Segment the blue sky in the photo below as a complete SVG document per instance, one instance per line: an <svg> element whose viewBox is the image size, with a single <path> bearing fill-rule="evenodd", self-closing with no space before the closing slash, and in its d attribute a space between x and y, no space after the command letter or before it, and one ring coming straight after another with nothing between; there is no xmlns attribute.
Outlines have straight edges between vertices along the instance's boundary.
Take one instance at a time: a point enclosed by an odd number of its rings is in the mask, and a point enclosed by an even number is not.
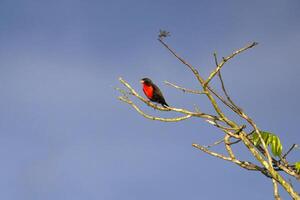
<svg viewBox="0 0 300 200"><path fill-rule="evenodd" d="M118 77L122 76L141 92L139 79L146 76L151 77L161 88L168 103L173 106L192 108L195 103L204 111L211 111L210 105L203 98L182 93L162 84L165 79L192 88L198 87L190 72L164 49L156 39L159 28L171 31L171 37L166 40L173 47L206 77L213 68L213 52L217 51L220 57L226 55L252 41L260 42L259 46L239 56L224 67L223 75L228 88L233 97L257 123L261 129L268 130L278 134L282 139L285 149L294 143L300 143L299 128L299 89L300 5L298 0L282 1L278 0L252 1L133 1L78 1L0 0L0 138L0 155L2 159L0 173L0 199L13 200L23 199L30 200L69 200L162 199L242 199L272 199L272 182L256 173L246 171L236 166L211 157L193 148L191 143L209 144L222 137L222 133L197 118L178 123L163 123L146 120L117 99L118 94L113 88L119 86ZM299 149L289 156L292 161L300 160ZM157 115L159 112L140 104L144 111ZM237 147L243 159L248 155L242 147ZM293 180L295 188L300 192L300 184ZM285 200L288 196L282 191L282 195Z"/></svg>

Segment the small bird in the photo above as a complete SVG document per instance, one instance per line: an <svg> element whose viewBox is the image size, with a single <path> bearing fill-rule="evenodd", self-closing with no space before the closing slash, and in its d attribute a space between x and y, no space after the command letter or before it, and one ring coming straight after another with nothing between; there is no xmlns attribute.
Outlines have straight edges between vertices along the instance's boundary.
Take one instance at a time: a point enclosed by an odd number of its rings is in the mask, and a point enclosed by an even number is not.
<svg viewBox="0 0 300 200"><path fill-rule="evenodd" d="M142 78L140 82L142 83L143 87L143 91L147 97L150 101L159 103L160 104L164 107L169 107L169 106L166 102L162 94L162 93L158 87L148 78Z"/></svg>

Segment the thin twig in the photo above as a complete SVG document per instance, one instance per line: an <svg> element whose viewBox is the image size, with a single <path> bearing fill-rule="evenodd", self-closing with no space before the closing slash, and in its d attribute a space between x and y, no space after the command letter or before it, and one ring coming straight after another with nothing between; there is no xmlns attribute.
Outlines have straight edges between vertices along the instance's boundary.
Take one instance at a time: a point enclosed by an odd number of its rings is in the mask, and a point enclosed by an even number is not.
<svg viewBox="0 0 300 200"><path fill-rule="evenodd" d="M207 89L214 95L225 105L231 109L233 111L238 114L239 114L235 107L233 106L228 102L220 95L216 92L214 90L211 86L207 85Z"/></svg>
<svg viewBox="0 0 300 200"><path fill-rule="evenodd" d="M293 144L290 148L282 157L284 160L288 154L297 146L297 144Z"/></svg>
<svg viewBox="0 0 300 200"><path fill-rule="evenodd" d="M237 159L229 157L223 155L212 151L198 144L193 143L192 146L212 156L228 161L232 162L238 165L243 168L247 169L248 170L259 171L261 172L268 177L270 177L267 170L252 163L245 161L241 161Z"/></svg>
<svg viewBox="0 0 300 200"><path fill-rule="evenodd" d="M192 144L192 146L206 153L208 153L208 154L221 159L229 161L232 161L232 158L228 157L218 153L212 151L198 144L194 144L196 143Z"/></svg>
<svg viewBox="0 0 300 200"><path fill-rule="evenodd" d="M218 72L219 81L220 79L222 89L227 99L236 110L240 113L242 111L240 107L238 106L233 102L228 94L226 89L224 83L221 73L221 71Z"/></svg>
<svg viewBox="0 0 300 200"><path fill-rule="evenodd" d="M182 58L165 43L162 39L163 38L159 38L158 41L166 47L171 53L185 65L191 70L196 77L198 81L202 84L204 83L204 81L199 74L199 72L194 68L196 67L194 67Z"/></svg>
<svg viewBox="0 0 300 200"><path fill-rule="evenodd" d="M202 146L206 148L211 148L212 147L220 144L224 142L224 139L220 139L222 140L219 140L209 145L208 145Z"/></svg>
<svg viewBox="0 0 300 200"><path fill-rule="evenodd" d="M231 145L236 144L240 142L242 140L240 139L239 139L235 141L228 144ZM253 134L255 132L253 131L248 134L245 136L247 137ZM239 133L244 129L240 129L238 133ZM243 125L244 128L247 126Z"/></svg>
<svg viewBox="0 0 300 200"><path fill-rule="evenodd" d="M206 120L207 122L215 126L224 130L233 131L239 131L240 129L240 131L245 128L245 125L244 125L241 127L235 128L227 127L223 126L218 123L216 122L218 121Z"/></svg>
<svg viewBox="0 0 300 200"><path fill-rule="evenodd" d="M168 85L180 90L182 90L184 92L195 94L206 94L206 92L195 90L188 89L174 84L167 81L164 81L166 85Z"/></svg>

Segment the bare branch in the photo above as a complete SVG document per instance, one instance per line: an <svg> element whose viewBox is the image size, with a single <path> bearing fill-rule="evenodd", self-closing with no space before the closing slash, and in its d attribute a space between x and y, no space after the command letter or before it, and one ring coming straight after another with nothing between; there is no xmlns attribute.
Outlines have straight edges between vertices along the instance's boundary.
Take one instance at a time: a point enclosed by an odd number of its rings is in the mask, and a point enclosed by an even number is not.
<svg viewBox="0 0 300 200"><path fill-rule="evenodd" d="M222 140L219 140L209 145L203 146L205 148L210 148L214 146L218 145L224 142L224 139L220 139Z"/></svg>
<svg viewBox="0 0 300 200"><path fill-rule="evenodd" d="M176 122L188 119L189 118L193 116L191 115L186 115L182 117L172 118L167 118L155 117L147 114L142 111L141 110L140 108L131 101L128 99L123 97L119 97L120 100L127 103L133 107L137 112L146 118L151 119L149 120L154 120L166 122Z"/></svg>
<svg viewBox="0 0 300 200"><path fill-rule="evenodd" d="M230 144L230 137L227 133L224 138L225 147L231 159L234 159L232 160L236 159L231 147L229 144Z"/></svg>
<svg viewBox="0 0 300 200"><path fill-rule="evenodd" d="M233 106L228 102L220 95L211 87L208 85L207 84L207 89L214 95L225 105L235 112L235 113L239 114L239 113L234 106Z"/></svg>
<svg viewBox="0 0 300 200"><path fill-rule="evenodd" d="M226 62L235 56L241 53L246 50L251 48L257 45L258 43L256 42L254 42L236 51L230 55L224 58L223 59L222 61L209 76L207 80L205 81L204 86L205 88L208 84L212 79L220 70Z"/></svg>
<svg viewBox="0 0 300 200"><path fill-rule="evenodd" d="M166 47L171 53L185 65L191 70L196 77L198 81L202 84L204 83L204 81L201 77L199 73L192 65L187 62L176 53L160 38L157 40Z"/></svg>
<svg viewBox="0 0 300 200"><path fill-rule="evenodd" d="M293 144L290 148L282 157L284 160L288 154L297 146L297 144Z"/></svg>
<svg viewBox="0 0 300 200"><path fill-rule="evenodd" d="M209 145L203 146L206 148L210 148L214 146L218 145L224 142L226 140L223 139L221 139ZM237 140L233 142L229 142L228 145L232 145L237 143L241 141L241 139L237 139ZM240 134L238 133L242 130L238 130L235 134Z"/></svg>
<svg viewBox="0 0 300 200"><path fill-rule="evenodd" d="M240 139L239 139L235 141L228 144L231 145L236 144L240 142L242 140ZM245 136L248 138L248 136L249 136L255 132L253 131L249 133ZM240 129L237 134L241 132L243 129ZM247 126L244 126L246 125L242 126L244 128Z"/></svg>
<svg viewBox="0 0 300 200"><path fill-rule="evenodd" d="M236 160L238 159L233 159L231 158L218 153L211 151L208 149L198 144L193 143L192 146L212 156L228 161L232 162L248 170L259 171L266 173L267 173L265 169L258 166L252 163L244 161Z"/></svg>
<svg viewBox="0 0 300 200"><path fill-rule="evenodd" d="M182 87L174 84L167 81L164 81L166 85L168 85L180 90L182 90L184 92L195 94L206 94L206 92L195 90L193 90L185 88Z"/></svg>
<svg viewBox="0 0 300 200"><path fill-rule="evenodd" d="M244 125L240 127L235 128L227 127L221 125L215 121L210 120L206 120L207 122L215 126L224 130L233 131L239 131L239 132L245 128L245 125Z"/></svg>
<svg viewBox="0 0 300 200"><path fill-rule="evenodd" d="M219 154L208 149L198 144L194 144L196 143L192 144L192 146L206 153L208 153L208 154L221 159L229 161L232 161L232 158L225 156L221 154Z"/></svg>
<svg viewBox="0 0 300 200"><path fill-rule="evenodd" d="M227 91L225 87L223 79L221 73L221 71L219 71L218 73L219 81L220 79L222 89L227 99L235 109L236 111L240 113L242 111L241 108L236 105L231 99L228 93L227 92Z"/></svg>
<svg viewBox="0 0 300 200"><path fill-rule="evenodd" d="M274 195L274 199L277 200L281 200L281 198L279 194L278 187L277 183L275 179L272 179L273 187Z"/></svg>
<svg viewBox="0 0 300 200"><path fill-rule="evenodd" d="M209 123L215 126L220 129L231 137L238 139L241 139L238 134L245 128L245 125L244 125L240 127L235 128L227 127L223 126L218 123L217 122L216 120L212 121L213 120L205 120ZM234 133L230 132L232 131L236 131Z"/></svg>

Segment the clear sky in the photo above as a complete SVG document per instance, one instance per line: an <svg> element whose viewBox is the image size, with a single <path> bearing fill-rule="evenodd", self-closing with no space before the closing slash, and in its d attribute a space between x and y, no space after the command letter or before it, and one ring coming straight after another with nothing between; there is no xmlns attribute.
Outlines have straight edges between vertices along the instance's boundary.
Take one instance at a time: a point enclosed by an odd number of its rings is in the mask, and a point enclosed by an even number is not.
<svg viewBox="0 0 300 200"><path fill-rule="evenodd" d="M0 176L0 198L7 200L113 200L117 199L134 200L170 199L174 200L191 199L272 199L272 185L270 180L257 173L245 171L234 165L209 156L193 148L191 143L209 144L222 137L221 132L198 119L193 119L178 123L166 123L150 121L139 115L128 106L117 100L118 93L113 88L119 86L118 77L122 76L141 92L139 81L144 76L152 78L161 88L169 105L192 109L195 104L205 111L212 110L203 97L184 94L163 84L164 79L192 88L198 87L190 72L156 41L159 28L171 31L171 37L166 40L184 57L198 68L205 77L213 68L213 52L217 51L220 57L224 56L252 41L260 42L257 47L239 56L225 66L223 75L228 88L233 97L257 123L261 129L272 131L281 137L285 150L293 143L300 143L299 128L300 72L299 68L300 30L300 0L287 0L219 1L213 0L191 1L160 1L130 0L126 1L66 0L53 1L35 0L0 0L0 155L1 159ZM300 153L298 149L289 156L292 161L300 160ZM162 114L139 103L145 112L157 115ZM244 149L240 147L242 158L248 157ZM300 191L299 183L292 179L295 188ZM286 200L288 195L282 193Z"/></svg>

